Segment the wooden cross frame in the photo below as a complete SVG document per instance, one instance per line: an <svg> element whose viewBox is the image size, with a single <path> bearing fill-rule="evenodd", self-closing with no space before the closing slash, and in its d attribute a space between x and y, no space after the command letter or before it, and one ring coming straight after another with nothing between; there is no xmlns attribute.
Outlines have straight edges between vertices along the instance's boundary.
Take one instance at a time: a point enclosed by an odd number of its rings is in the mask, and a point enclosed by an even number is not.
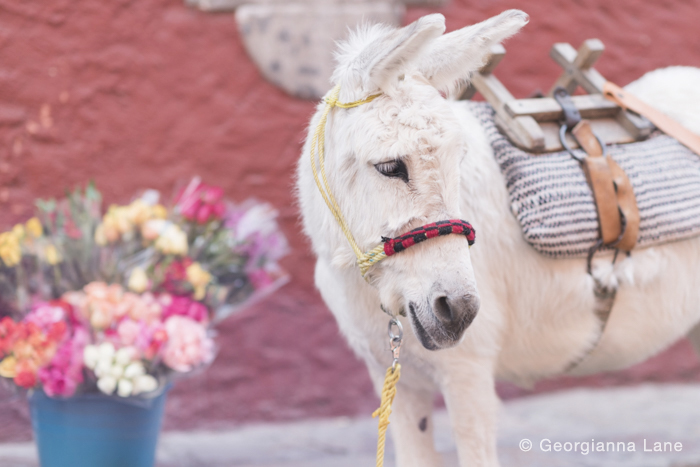
<svg viewBox="0 0 700 467"><path fill-rule="evenodd" d="M557 43L551 48L550 55L564 70L546 97L522 99L516 99L494 75L493 71L505 55L505 48L500 44L492 48L492 53L487 62L472 78L469 85L460 98L469 99L478 91L494 107L496 114L496 124L516 146L534 153L550 152L563 150L559 137L560 122L563 118L563 110L552 96L554 88L561 86L573 93L579 85L589 94L573 96L572 101L583 117L590 120L593 130L607 144L619 144L642 140L650 135L654 126L645 118L624 110L603 96L602 88L606 80L593 66L604 50L604 44L596 38L584 41L578 52L569 43ZM567 142L573 147L578 147L576 141L568 135Z"/></svg>

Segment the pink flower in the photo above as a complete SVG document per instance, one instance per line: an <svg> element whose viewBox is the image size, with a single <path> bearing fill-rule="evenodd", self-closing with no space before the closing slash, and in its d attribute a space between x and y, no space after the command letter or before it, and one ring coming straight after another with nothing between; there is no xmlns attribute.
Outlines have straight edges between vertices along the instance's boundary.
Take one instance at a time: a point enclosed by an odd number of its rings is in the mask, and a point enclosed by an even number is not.
<svg viewBox="0 0 700 467"><path fill-rule="evenodd" d="M125 310L125 314L137 321L145 321L149 323L160 320L163 309L161 304L152 293L147 293L140 295L138 295L127 293L129 294L125 294L125 300L122 304Z"/></svg>
<svg viewBox="0 0 700 467"><path fill-rule="evenodd" d="M83 351L88 341L88 334L84 327L76 325L70 338L65 341L58 349L48 365L38 370L37 375L42 384L45 393L51 397L69 397L73 395L78 387L83 381Z"/></svg>
<svg viewBox="0 0 700 467"><path fill-rule="evenodd" d="M222 188L206 185L196 176L180 193L176 200L176 208L186 219L196 222L200 224L204 224L212 220L218 220L222 218L225 212L225 205L223 199L224 194Z"/></svg>
<svg viewBox="0 0 700 467"><path fill-rule="evenodd" d="M178 295L172 297L170 304L164 309L163 316L164 320L172 316L186 316L198 322L204 323L208 322L209 315L207 307L201 303L185 296L176 296Z"/></svg>
<svg viewBox="0 0 700 467"><path fill-rule="evenodd" d="M138 336L141 331L142 325L137 322L130 319L123 319L117 327L117 331L122 345L125 346L133 346Z"/></svg>
<svg viewBox="0 0 700 467"><path fill-rule="evenodd" d="M188 372L200 365L211 362L214 355L214 343L208 336L204 326L190 318L176 315L167 319L165 326L168 338L162 352L163 360L166 365L178 372Z"/></svg>
<svg viewBox="0 0 700 467"><path fill-rule="evenodd" d="M167 339L167 334L164 329L163 324L159 322L148 323L143 321L135 321L128 318L121 321L117 328L117 334L119 338L115 346L117 347L132 346L136 348L145 359L149 360L153 359L160 350L163 344Z"/></svg>
<svg viewBox="0 0 700 467"><path fill-rule="evenodd" d="M60 306L56 306L50 303L40 302L35 305L33 310L25 317L24 322L33 323L39 328L45 331L49 329L53 324L66 319L66 313L64 308Z"/></svg>
<svg viewBox="0 0 700 467"><path fill-rule="evenodd" d="M254 270L248 274L250 280L256 290L264 289L273 283L273 278L263 269Z"/></svg>

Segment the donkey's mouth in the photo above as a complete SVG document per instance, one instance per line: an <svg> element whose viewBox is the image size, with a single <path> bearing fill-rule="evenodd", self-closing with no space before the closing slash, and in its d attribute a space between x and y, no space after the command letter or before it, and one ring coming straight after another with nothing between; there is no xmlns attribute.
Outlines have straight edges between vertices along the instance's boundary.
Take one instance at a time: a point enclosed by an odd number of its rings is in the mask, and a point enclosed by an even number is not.
<svg viewBox="0 0 700 467"><path fill-rule="evenodd" d="M438 350L440 348L430 336L418 318L416 314L415 304L412 301L409 305L409 312L413 328L419 340L424 347L429 350Z"/></svg>

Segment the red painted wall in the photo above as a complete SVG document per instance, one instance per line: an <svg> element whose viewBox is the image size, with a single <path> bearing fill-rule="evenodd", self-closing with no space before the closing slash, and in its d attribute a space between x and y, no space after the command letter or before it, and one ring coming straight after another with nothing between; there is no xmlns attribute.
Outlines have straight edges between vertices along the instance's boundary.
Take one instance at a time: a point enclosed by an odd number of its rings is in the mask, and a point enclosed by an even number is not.
<svg viewBox="0 0 700 467"><path fill-rule="evenodd" d="M0 0L0 227L5 228L30 214L33 198L60 195L65 188L94 178L109 202L125 202L138 189L151 186L169 193L176 182L195 174L223 187L234 200L253 196L276 204L293 251L283 264L292 272L292 281L277 294L226 323L221 329L221 353L212 368L200 377L179 383L168 402L167 428L223 427L243 422L368 413L377 402L363 366L352 356L312 284L313 260L301 235L291 193L294 166L314 103L291 98L263 80L244 50L231 14L207 14L186 8L180 0L113 0L102 2L83 0ZM508 8L523 7L532 17L524 32L507 44L508 54L496 72L517 97L525 97L538 88L547 90L560 70L546 55L553 42L570 41L576 48L585 38L598 37L609 47L597 66L604 75L623 85L649 70L670 65L700 65L700 2L696 0L637 1L631 0L531 1L495 0L455 1L440 10L446 17L449 31L481 20ZM672 352L627 372L580 380L559 380L541 384L537 390L548 390L576 384L627 384L647 379L670 380L700 380L698 361L685 343L678 345ZM25 403L20 400L0 404L0 440L27 439L29 432ZM410 9L407 22L435 10ZM524 393L508 386L499 387L506 398Z"/></svg>

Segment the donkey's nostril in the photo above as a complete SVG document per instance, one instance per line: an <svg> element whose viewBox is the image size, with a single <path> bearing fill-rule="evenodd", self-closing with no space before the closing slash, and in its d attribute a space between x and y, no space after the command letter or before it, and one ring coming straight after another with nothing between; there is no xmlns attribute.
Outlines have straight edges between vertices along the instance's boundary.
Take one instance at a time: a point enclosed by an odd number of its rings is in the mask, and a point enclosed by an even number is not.
<svg viewBox="0 0 700 467"><path fill-rule="evenodd" d="M442 321L446 323L450 323L454 320L454 316L453 311L450 305L449 301L446 296L441 296L436 299L434 303L433 310L435 315Z"/></svg>
<svg viewBox="0 0 700 467"><path fill-rule="evenodd" d="M465 328L472 322L478 311L480 305L478 296L468 295L449 298L446 296L437 297L434 302L433 307L433 311L436 317L446 326L456 326Z"/></svg>

